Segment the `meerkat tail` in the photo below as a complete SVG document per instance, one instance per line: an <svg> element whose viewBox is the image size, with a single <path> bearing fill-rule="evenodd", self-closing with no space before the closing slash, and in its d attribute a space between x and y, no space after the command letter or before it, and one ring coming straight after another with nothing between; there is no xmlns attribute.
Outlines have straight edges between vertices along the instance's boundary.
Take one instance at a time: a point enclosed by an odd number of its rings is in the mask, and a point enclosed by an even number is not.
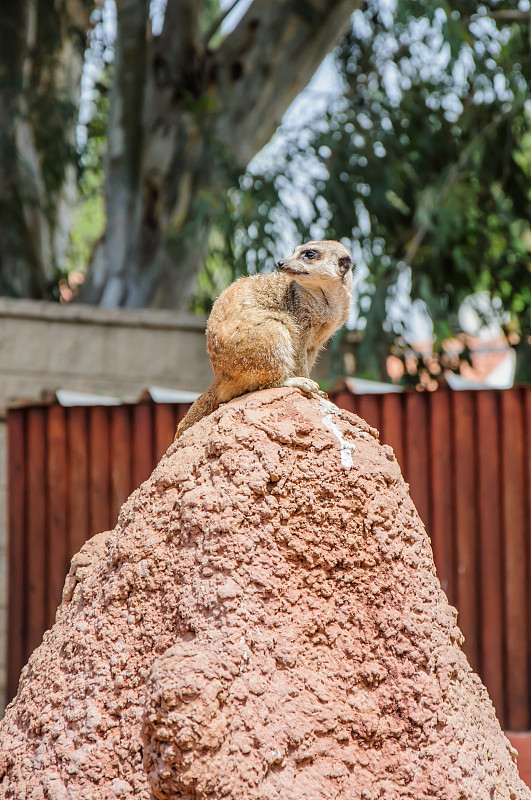
<svg viewBox="0 0 531 800"><path fill-rule="evenodd" d="M182 434L186 430L194 424L217 409L220 404L218 386L218 382L214 381L212 385L194 402L185 416L178 425L174 440L177 440Z"/></svg>

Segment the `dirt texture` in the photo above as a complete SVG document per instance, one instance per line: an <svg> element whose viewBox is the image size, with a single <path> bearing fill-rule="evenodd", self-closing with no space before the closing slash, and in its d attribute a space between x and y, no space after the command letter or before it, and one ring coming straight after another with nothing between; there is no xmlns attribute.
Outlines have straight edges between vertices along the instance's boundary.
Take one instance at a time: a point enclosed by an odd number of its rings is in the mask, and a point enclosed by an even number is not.
<svg viewBox="0 0 531 800"><path fill-rule="evenodd" d="M73 560L56 622L23 671L19 691L0 726L0 796L36 800L174 799L305 800L400 798L455 800L531 799L515 768L515 752L501 731L487 692L465 659L455 615L436 578L430 545L392 452L363 421L323 400L303 397L297 390L273 389L235 399L190 429L170 448L150 478L124 503L116 530L94 537Z"/></svg>

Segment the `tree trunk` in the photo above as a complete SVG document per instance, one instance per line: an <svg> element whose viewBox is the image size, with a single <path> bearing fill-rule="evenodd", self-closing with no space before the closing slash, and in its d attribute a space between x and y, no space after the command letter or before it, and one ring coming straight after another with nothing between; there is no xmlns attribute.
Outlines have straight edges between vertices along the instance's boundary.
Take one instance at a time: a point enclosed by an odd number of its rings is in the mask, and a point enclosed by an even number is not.
<svg viewBox="0 0 531 800"><path fill-rule="evenodd" d="M0 27L0 287L0 294L38 298L49 296L56 281L56 268L63 263L69 240L69 216L76 190L74 148L85 42L90 22L90 0L74 0L68 3L45 0L7 0L2 7L2 23Z"/></svg>
<svg viewBox="0 0 531 800"><path fill-rule="evenodd" d="M106 196L108 223L106 236L94 258L82 295L84 301L105 305L186 307L207 246L209 232L215 219L217 197L235 183L237 176L273 134L286 108L312 76L322 59L338 40L359 0L255 0L233 32L214 51L199 37L198 4L193 0L169 0L161 36L153 39L148 35L147 0L122 0L118 4L118 36L115 71L116 78L109 129L109 162Z"/></svg>

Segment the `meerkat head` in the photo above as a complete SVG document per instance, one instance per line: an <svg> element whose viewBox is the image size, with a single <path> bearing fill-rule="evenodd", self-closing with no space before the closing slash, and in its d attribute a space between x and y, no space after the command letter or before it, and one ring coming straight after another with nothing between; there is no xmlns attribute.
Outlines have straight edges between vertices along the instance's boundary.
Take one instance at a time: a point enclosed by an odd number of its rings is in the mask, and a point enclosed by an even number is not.
<svg viewBox="0 0 531 800"><path fill-rule="evenodd" d="M352 272L353 264L351 256L347 248L337 241L325 240L321 241L311 241L296 248L292 256L277 262L278 268L309 288L313 285L318 285L331 282L340 282L350 288L352 284Z"/></svg>

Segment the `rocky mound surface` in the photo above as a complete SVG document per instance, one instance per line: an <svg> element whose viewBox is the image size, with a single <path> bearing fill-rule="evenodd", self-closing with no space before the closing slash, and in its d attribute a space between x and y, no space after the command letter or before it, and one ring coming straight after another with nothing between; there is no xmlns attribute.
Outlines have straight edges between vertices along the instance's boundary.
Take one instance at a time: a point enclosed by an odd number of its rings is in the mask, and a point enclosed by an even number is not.
<svg viewBox="0 0 531 800"><path fill-rule="evenodd" d="M115 531L93 537L73 560L56 622L24 669L18 693L0 726L0 783L3 797L37 800L184 798L188 800L306 800L400 798L455 800L531 799L531 793L518 778L513 750L502 733L488 694L464 658L456 617L436 579L430 545L391 450L379 444L376 433L361 420L323 400L305 398L296 390L274 389L235 399L193 427L169 450L152 475L124 504Z"/></svg>

